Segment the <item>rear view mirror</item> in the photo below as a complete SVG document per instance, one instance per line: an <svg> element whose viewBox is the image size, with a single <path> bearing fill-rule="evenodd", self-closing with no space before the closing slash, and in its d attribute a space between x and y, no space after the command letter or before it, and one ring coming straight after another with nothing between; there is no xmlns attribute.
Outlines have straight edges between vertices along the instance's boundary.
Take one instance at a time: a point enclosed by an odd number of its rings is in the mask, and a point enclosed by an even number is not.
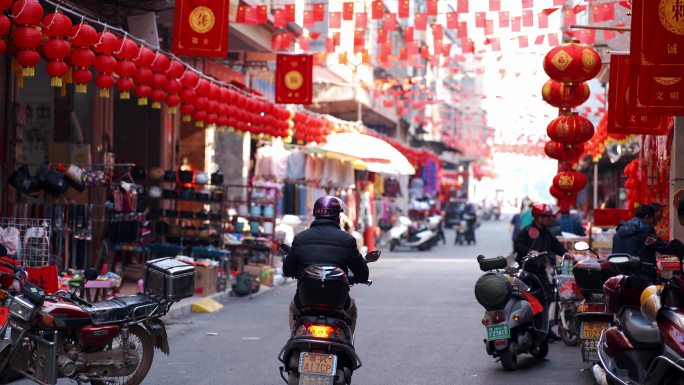
<svg viewBox="0 0 684 385"><path fill-rule="evenodd" d="M280 254L284 256L288 255L291 249L291 246L288 245L283 243L279 243L278 246L278 250Z"/></svg>
<svg viewBox="0 0 684 385"><path fill-rule="evenodd" d="M369 252L365 257L366 262L374 262L378 260L381 254L382 253L378 250L374 250L374 251Z"/></svg>
<svg viewBox="0 0 684 385"><path fill-rule="evenodd" d="M84 276L86 280L91 281L95 280L97 279L99 275L97 271L93 268L86 268L84 272Z"/></svg>
<svg viewBox="0 0 684 385"><path fill-rule="evenodd" d="M582 251L586 251L590 249L590 247L588 243L584 241L579 241L581 242L576 242L574 245L575 250Z"/></svg>

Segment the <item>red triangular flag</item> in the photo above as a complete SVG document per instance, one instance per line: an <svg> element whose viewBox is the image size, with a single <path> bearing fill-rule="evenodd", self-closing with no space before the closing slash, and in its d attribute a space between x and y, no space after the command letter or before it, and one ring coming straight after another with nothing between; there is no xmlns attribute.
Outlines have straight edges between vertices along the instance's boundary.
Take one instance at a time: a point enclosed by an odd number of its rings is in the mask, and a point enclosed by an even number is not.
<svg viewBox="0 0 684 385"><path fill-rule="evenodd" d="M342 28L341 27L341 13L339 12L330 12L329 15L329 28L336 29Z"/></svg>
<svg viewBox="0 0 684 385"><path fill-rule="evenodd" d="M395 31L396 29L396 18L395 14L391 13L386 13L384 16L383 27L389 31Z"/></svg>
<svg viewBox="0 0 684 385"><path fill-rule="evenodd" d="M438 0L426 0L426 12L428 16L437 16L438 10Z"/></svg>
<svg viewBox="0 0 684 385"><path fill-rule="evenodd" d="M511 18L511 30L514 32L520 32L521 30L521 17L519 16L515 16Z"/></svg>
<svg viewBox="0 0 684 385"><path fill-rule="evenodd" d="M468 13L469 11L469 0L458 0L457 3L457 12L462 13Z"/></svg>
<svg viewBox="0 0 684 385"><path fill-rule="evenodd" d="M499 13L499 28L504 28L509 27L510 23L510 19L509 12L507 11L502 11L500 12Z"/></svg>
<svg viewBox="0 0 684 385"><path fill-rule="evenodd" d="M296 11L295 4L289 4L285 5L285 14L287 22L295 22L296 20Z"/></svg>
<svg viewBox="0 0 684 385"><path fill-rule="evenodd" d="M323 3L317 3L313 4L313 11L314 19L316 22L320 22L324 21L325 17L325 4Z"/></svg>
<svg viewBox="0 0 684 385"><path fill-rule="evenodd" d="M355 28L360 29L366 29L367 27L367 13L363 12L364 13L356 13L355 26Z"/></svg>
<svg viewBox="0 0 684 385"><path fill-rule="evenodd" d="M374 0L372 3L372 9L371 16L372 20L379 20L383 18L385 8L384 4L382 0Z"/></svg>
<svg viewBox="0 0 684 385"><path fill-rule="evenodd" d="M354 16L354 2L346 2L344 3L343 4L343 11L342 16L343 14L343 20L349 20L347 21L353 20Z"/></svg>
<svg viewBox="0 0 684 385"><path fill-rule="evenodd" d="M455 12L448 12L446 16L447 21L446 21L448 30L449 29L456 29L458 25L458 14Z"/></svg>
<svg viewBox="0 0 684 385"><path fill-rule="evenodd" d="M401 18L408 18L410 14L410 1L408 0L399 0L398 3L398 16Z"/></svg>
<svg viewBox="0 0 684 385"><path fill-rule="evenodd" d="M275 9L274 12L274 27L277 28L283 28L287 26L286 13L284 9Z"/></svg>
<svg viewBox="0 0 684 385"><path fill-rule="evenodd" d="M587 6L585 5L581 5L577 4L573 9L573 12L576 14L578 14L586 10Z"/></svg>
<svg viewBox="0 0 684 385"><path fill-rule="evenodd" d="M548 16L552 14L561 8L546 8L541 12Z"/></svg>
<svg viewBox="0 0 684 385"><path fill-rule="evenodd" d="M412 43L414 40L414 27L405 27L404 30L404 37L405 43Z"/></svg>
<svg viewBox="0 0 684 385"><path fill-rule="evenodd" d="M533 27L534 25L534 15L532 10L524 10L522 14L523 26L524 27Z"/></svg>
<svg viewBox="0 0 684 385"><path fill-rule="evenodd" d="M426 30L427 22L427 15L424 13L416 13L415 16L415 22L414 20L415 29L420 31L424 31Z"/></svg>
<svg viewBox="0 0 684 385"><path fill-rule="evenodd" d="M309 34L309 38L310 36L311 40L319 40L317 39L321 36L321 32L311 32L310 30Z"/></svg>

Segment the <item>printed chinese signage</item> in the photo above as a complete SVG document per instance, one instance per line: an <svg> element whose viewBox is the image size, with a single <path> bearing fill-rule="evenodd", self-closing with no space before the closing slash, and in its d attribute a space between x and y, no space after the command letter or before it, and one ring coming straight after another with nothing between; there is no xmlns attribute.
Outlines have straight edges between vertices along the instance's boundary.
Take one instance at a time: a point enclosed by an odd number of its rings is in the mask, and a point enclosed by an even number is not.
<svg viewBox="0 0 684 385"><path fill-rule="evenodd" d="M312 76L313 68L313 59L312 55L286 55L278 54L276 62L276 103L281 104L312 104L313 90Z"/></svg>
<svg viewBox="0 0 684 385"><path fill-rule="evenodd" d="M684 0L634 0L633 5L633 10L630 53L631 57L630 80L633 85L632 90L629 94L629 105L642 114L664 116L684 114L684 45Z"/></svg>
<svg viewBox="0 0 684 385"><path fill-rule="evenodd" d="M223 57L227 55L228 46L229 6L229 0L177 0L175 4L175 14L173 48L173 53L180 55Z"/></svg>
<svg viewBox="0 0 684 385"><path fill-rule="evenodd" d="M629 108L628 101L628 95L630 91L629 72L630 68L630 55L626 53L615 53L611 54L608 109L608 121L607 130L609 134L638 134L661 135L667 134L662 123L663 118L656 116L643 115L638 113L633 108Z"/></svg>
<svg viewBox="0 0 684 385"><path fill-rule="evenodd" d="M52 293L56 292L59 288L58 281L58 271L56 265L50 265L46 266L37 268L27 268L26 271L28 275L30 282L39 287L40 287L48 293Z"/></svg>

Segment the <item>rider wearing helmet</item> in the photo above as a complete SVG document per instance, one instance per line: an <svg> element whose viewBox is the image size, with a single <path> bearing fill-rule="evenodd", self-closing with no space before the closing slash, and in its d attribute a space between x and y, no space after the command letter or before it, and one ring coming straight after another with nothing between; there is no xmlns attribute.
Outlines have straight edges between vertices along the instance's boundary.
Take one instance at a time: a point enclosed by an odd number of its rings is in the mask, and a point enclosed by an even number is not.
<svg viewBox="0 0 684 385"><path fill-rule="evenodd" d="M522 259L531 251L550 252L559 255L564 255L567 251L558 240L547 229L553 225L554 217L557 212L552 205L541 203L537 203L532 206L531 210L533 218L533 222L522 230L519 234L514 243L514 250L518 263L522 263Z"/></svg>
<svg viewBox="0 0 684 385"><path fill-rule="evenodd" d="M366 262L358 250L356 240L353 236L340 228L340 216L345 210L346 206L341 199L331 196L325 196L320 198L315 202L313 212L315 218L309 229L303 231L294 237L291 249L283 263L283 272L285 276L299 278L307 266L314 265L334 266L343 269L347 275L350 269L353 274L356 282L364 282L368 280L369 272ZM353 334L356 325L357 311L354 299L350 298L345 310L352 320L351 330ZM301 307L298 291L290 305L290 328L294 327L295 314Z"/></svg>

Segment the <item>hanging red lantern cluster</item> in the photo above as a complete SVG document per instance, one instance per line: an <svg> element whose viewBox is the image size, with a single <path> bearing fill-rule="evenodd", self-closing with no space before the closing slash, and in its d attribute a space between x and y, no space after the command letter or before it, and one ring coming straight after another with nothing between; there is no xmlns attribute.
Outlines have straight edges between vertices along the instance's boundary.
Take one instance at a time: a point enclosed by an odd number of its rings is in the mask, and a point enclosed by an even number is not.
<svg viewBox="0 0 684 385"><path fill-rule="evenodd" d="M66 15L56 12L47 15L42 19L43 33L49 38L43 47L43 53L48 61L46 68L47 73L51 76L51 87L62 87L63 83L63 77L66 76L69 70L68 66L65 62L71 52L71 44L66 40L73 26L71 21ZM0 36L2 32L0 29Z"/></svg>
<svg viewBox="0 0 684 385"><path fill-rule="evenodd" d="M98 35L95 29L87 23L83 22L72 27L70 35L70 41L73 47L69 58L72 68L72 78L76 85L76 93L87 93L87 85L92 79L92 75L89 68L95 63L96 58L91 48L98 40Z"/></svg>
<svg viewBox="0 0 684 385"><path fill-rule="evenodd" d="M137 56L134 60L136 67L136 71L134 79L136 85L134 89L138 102L139 107L148 105L148 98L152 91L150 84L154 75L150 68L155 58L155 53L144 45L140 45Z"/></svg>
<svg viewBox="0 0 684 385"><path fill-rule="evenodd" d="M152 109L161 109L161 103L166 99L166 94L163 89L166 83L166 73L170 66L170 61L166 55L160 52L157 52L151 66L153 74L151 84L152 90L149 98L152 100Z"/></svg>
<svg viewBox="0 0 684 385"><path fill-rule="evenodd" d="M115 71L119 78L117 81L116 85L120 92L120 99L125 100L130 99L130 93L134 88L134 83L133 79L137 72L137 67L134 61L137 57L139 50L137 44L127 36L121 39L119 49L114 52L117 62Z"/></svg>
<svg viewBox="0 0 684 385"><path fill-rule="evenodd" d="M208 79L200 78L195 89L196 96L193 102L194 111L193 114L193 118L195 122L196 127L205 127L205 122L207 118L207 109L209 105L210 85Z"/></svg>
<svg viewBox="0 0 684 385"><path fill-rule="evenodd" d="M114 52L119 46L118 38L110 32L105 31L98 34L97 43L93 45L93 49L97 54L94 64L94 69L98 74L95 80L96 85L99 89L99 96L105 98L110 97L110 89L114 86L115 82L113 74L117 66L117 60L112 56Z"/></svg>
<svg viewBox="0 0 684 385"><path fill-rule="evenodd" d="M165 102L168 108L169 113L174 114L177 112L177 107L181 101L180 94L183 88L180 81L178 79L182 77L185 71L185 65L177 60L172 60L166 73L167 79L164 88L167 94Z"/></svg>
<svg viewBox="0 0 684 385"><path fill-rule="evenodd" d="M639 170L640 162L638 158L633 160L625 166L624 173L627 178L625 182L626 196L628 207L633 212L639 204L644 202L645 196L645 189L641 187L645 185L644 181L640 180Z"/></svg>
<svg viewBox="0 0 684 385"><path fill-rule="evenodd" d="M11 6L11 14L13 21L17 26L13 34L13 43L17 49L15 53L16 60L23 67L22 74L25 77L31 77L35 76L35 65L40 61L40 55L37 50L41 46L42 40L42 35L39 29L40 23L43 17L43 8L37 0L19 0Z"/></svg>
<svg viewBox="0 0 684 385"><path fill-rule="evenodd" d="M601 67L600 57L592 48L581 45L575 40L560 46L552 48L545 56L543 63L544 70L551 79L545 83L542 89L543 99L552 106L559 108L560 115L551 121L547 127L547 134L551 140L546 144L544 149L547 156L559 161L559 171L554 178L550 191L551 195L557 199L562 212L567 212L576 202L576 195L587 185L587 178L582 174L573 170L574 166L584 153L585 149L584 143L590 140L594 134L594 125L588 120L571 110L588 100L590 93L589 87L586 82L597 75Z"/></svg>
<svg viewBox="0 0 684 385"><path fill-rule="evenodd" d="M182 120L185 122L191 122L194 109L194 101L196 97L195 89L199 81L199 75L190 69L187 69L180 80L182 87L180 98L182 102L180 109L182 116Z"/></svg>
<svg viewBox="0 0 684 385"><path fill-rule="evenodd" d="M0 0L0 54L4 54L6 50L7 45L3 38L9 32L11 27L11 23L9 18L4 12L12 6L13 0Z"/></svg>

